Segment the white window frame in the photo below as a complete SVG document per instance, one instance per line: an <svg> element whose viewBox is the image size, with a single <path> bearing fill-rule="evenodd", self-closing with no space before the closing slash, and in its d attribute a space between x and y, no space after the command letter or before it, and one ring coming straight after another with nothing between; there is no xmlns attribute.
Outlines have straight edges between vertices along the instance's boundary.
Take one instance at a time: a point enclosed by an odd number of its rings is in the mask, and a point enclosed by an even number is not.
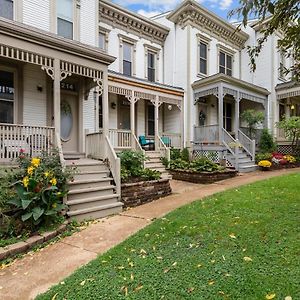
<svg viewBox="0 0 300 300"><path fill-rule="evenodd" d="M17 124L18 122L18 107L19 103L18 94L18 85L19 87L18 80L18 70L15 68L8 67L3 65L0 65L0 70L2 71L9 72L13 73L14 79L14 91L13 110L13 124Z"/></svg>
<svg viewBox="0 0 300 300"><path fill-rule="evenodd" d="M11 19L17 21L22 22L23 18L23 1L13 0L12 0L13 6L13 19Z"/></svg>
<svg viewBox="0 0 300 300"><path fill-rule="evenodd" d="M279 64L278 73L278 79L282 81L286 81L286 75L284 73L284 68L288 67L287 66L287 61L285 56L283 52L284 51L279 50L278 53L278 60Z"/></svg>
<svg viewBox="0 0 300 300"><path fill-rule="evenodd" d="M98 39L98 43L97 43L99 48L107 52L108 50L109 36L110 30L102 27L99 27ZM100 48L99 43L100 34L103 34L104 36L104 49Z"/></svg>
<svg viewBox="0 0 300 300"><path fill-rule="evenodd" d="M211 39L199 33L197 35L197 76L201 78L203 78L209 76L209 61L210 45ZM200 52L200 45L201 43L206 44L207 49L206 68L206 75L205 73L201 73L200 68L200 59L201 61Z"/></svg>
<svg viewBox="0 0 300 300"><path fill-rule="evenodd" d="M159 74L159 69L160 53L161 49L151 46L153 45L144 44L145 60L144 68L145 70L145 79L148 80L148 53L150 53L154 54L155 58L155 78L154 82L159 82L160 79Z"/></svg>
<svg viewBox="0 0 300 300"><path fill-rule="evenodd" d="M235 55L235 51L232 50L228 48L223 46L223 45L218 44L217 46L218 48L218 52L217 50L218 56L218 66L217 72L223 74L224 74L220 72L220 52L225 53L225 70L225 75L233 77L234 73L234 67ZM232 60L232 62L231 75L227 75L227 69L230 69L227 66L227 56L231 56Z"/></svg>
<svg viewBox="0 0 300 300"><path fill-rule="evenodd" d="M129 38L126 36L120 34L118 35L119 39L119 72L123 74L123 44L126 43L131 45L132 47L132 54L131 52L132 58L132 65L131 76L136 76L136 48L137 40Z"/></svg>

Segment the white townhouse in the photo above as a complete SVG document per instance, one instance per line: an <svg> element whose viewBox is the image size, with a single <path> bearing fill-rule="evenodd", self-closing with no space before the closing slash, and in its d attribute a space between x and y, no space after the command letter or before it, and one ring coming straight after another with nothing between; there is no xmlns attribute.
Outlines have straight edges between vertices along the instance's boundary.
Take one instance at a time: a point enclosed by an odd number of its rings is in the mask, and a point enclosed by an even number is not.
<svg viewBox="0 0 300 300"><path fill-rule="evenodd" d="M124 149L147 150L147 154L153 158L148 165L165 172L159 157L169 157L171 147L178 148L189 147L195 155L204 154L215 160L226 159L227 163L241 171L250 171L254 168L255 141L250 139L240 119L240 113L249 108L264 111L266 116L265 126L273 130L279 141L283 134L274 128L274 124L285 115L300 115L300 87L279 71L279 65L288 67L291 63L277 51L277 35L271 37L258 60L256 73L251 73L248 65L249 59L244 47L254 45L259 35L260 23L253 22L243 30L236 31L236 27L212 13L193 0L185 0L173 11L148 19L106 0L0 0L0 164L7 164L18 155L21 147L34 156L55 146L59 149L62 164L67 164L74 159L84 173L79 182L73 184L68 198L69 216L100 217L120 210L120 163L115 152ZM83 159L87 157L107 161L108 167L96 160Z"/></svg>

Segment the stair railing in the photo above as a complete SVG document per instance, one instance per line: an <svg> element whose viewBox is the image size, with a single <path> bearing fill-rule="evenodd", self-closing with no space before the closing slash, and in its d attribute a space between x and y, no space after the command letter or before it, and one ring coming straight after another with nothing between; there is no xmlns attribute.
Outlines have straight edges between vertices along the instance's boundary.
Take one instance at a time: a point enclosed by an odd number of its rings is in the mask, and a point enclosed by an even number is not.
<svg viewBox="0 0 300 300"><path fill-rule="evenodd" d="M238 151L241 145L240 145L239 141L233 138L232 135L223 128L222 129L222 142L226 148L233 156L235 161L234 166L237 170L238 168Z"/></svg>
<svg viewBox="0 0 300 300"><path fill-rule="evenodd" d="M161 155L161 157L165 157L169 164L170 160L170 148L167 147L160 136L157 136L158 144L158 149Z"/></svg>
<svg viewBox="0 0 300 300"><path fill-rule="evenodd" d="M55 132L55 137L56 147L57 147L60 160L61 165L63 169L63 171L66 167L66 162L64 158L62 146L60 135L59 136L58 132Z"/></svg>
<svg viewBox="0 0 300 300"><path fill-rule="evenodd" d="M255 159L255 153L256 149L255 140L251 140L247 135L240 130L238 130L238 140L240 144L241 144L243 148L251 157L252 161L256 160Z"/></svg>
<svg viewBox="0 0 300 300"><path fill-rule="evenodd" d="M134 147L135 145L135 150L138 151L142 152L144 155L145 156L146 156L146 152L142 147L137 138L135 134L132 134L134 139L135 144ZM143 167L145 168L146 163L144 161Z"/></svg>
<svg viewBox="0 0 300 300"><path fill-rule="evenodd" d="M106 136L105 139L106 156L108 161L109 167L111 171L113 178L115 182L116 187L116 191L118 195L119 200L121 196L121 167L120 158L118 157L117 156L115 151L112 145L108 136Z"/></svg>

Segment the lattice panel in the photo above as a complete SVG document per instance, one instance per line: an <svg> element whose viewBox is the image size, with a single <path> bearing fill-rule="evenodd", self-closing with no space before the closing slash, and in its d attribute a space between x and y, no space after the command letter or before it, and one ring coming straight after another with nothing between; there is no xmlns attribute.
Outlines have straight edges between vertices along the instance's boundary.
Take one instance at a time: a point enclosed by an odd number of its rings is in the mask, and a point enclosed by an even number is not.
<svg viewBox="0 0 300 300"><path fill-rule="evenodd" d="M287 155L300 155L300 148L296 148L295 146L289 145L278 145L277 147L277 151L280 153Z"/></svg>
<svg viewBox="0 0 300 300"><path fill-rule="evenodd" d="M216 163L220 163L220 161L223 157L223 153L222 151L204 150L194 150L193 153L193 159L198 159L202 157L204 157ZM229 160L227 158L226 161L226 166L229 167L233 167L233 166Z"/></svg>

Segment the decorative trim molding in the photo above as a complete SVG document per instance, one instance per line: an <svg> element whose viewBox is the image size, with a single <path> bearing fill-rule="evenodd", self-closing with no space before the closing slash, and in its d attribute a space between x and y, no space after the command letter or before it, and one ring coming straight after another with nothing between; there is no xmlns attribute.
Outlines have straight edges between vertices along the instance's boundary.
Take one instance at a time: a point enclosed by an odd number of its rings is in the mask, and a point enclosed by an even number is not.
<svg viewBox="0 0 300 300"><path fill-rule="evenodd" d="M116 27L132 33L140 37L145 37L145 38L162 45L166 39L169 32L168 28L153 21L144 17L129 11L111 2L106 0L100 1L99 14L99 20L100 20L114 27Z"/></svg>
<svg viewBox="0 0 300 300"><path fill-rule="evenodd" d="M148 79L148 53L150 52L154 54L155 58L155 82L159 82L159 67L160 53L161 49L151 46L153 45L144 44L145 61L144 65L145 73L145 79Z"/></svg>
<svg viewBox="0 0 300 300"><path fill-rule="evenodd" d="M132 58L132 71L131 69L132 74L130 75L135 76L136 74L136 52L137 40L133 39L121 34L118 34L119 42L119 69L120 73L123 73L123 46L124 42L131 45L132 47L131 60Z"/></svg>
<svg viewBox="0 0 300 300"><path fill-rule="evenodd" d="M175 10L168 15L168 19L176 24L178 24L184 29L188 24L193 26L207 33L216 37L220 40L230 43L238 49L242 49L249 36L229 23L223 20L214 14L203 7L193 0L186 0Z"/></svg>

